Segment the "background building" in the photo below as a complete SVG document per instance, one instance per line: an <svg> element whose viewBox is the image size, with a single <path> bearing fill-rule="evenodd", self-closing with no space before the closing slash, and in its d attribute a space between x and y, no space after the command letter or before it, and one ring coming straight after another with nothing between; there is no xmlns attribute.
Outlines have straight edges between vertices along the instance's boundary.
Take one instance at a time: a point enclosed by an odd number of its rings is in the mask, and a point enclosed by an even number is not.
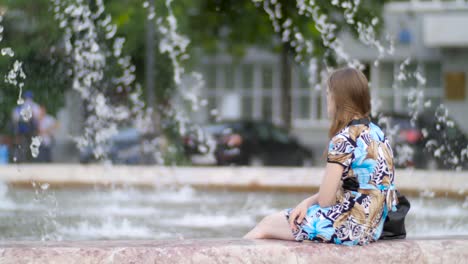
<svg viewBox="0 0 468 264"><path fill-rule="evenodd" d="M450 116L456 120L464 131L468 131L468 123L464 115L468 110L468 85L466 80L468 72L468 32L462 28L468 24L468 3L461 1L411 1L390 3L385 6L383 36L390 34L394 40L394 53L381 59L379 64L373 63L379 56L377 49L365 46L349 34L342 34L339 38L343 41L345 51L367 66L365 72L371 83L371 90L375 100L373 107L385 112L404 112L409 110L408 98L412 91L422 91L423 96L422 101L428 107L436 107L442 103L448 108ZM280 56L262 50L250 49L242 60L235 61L229 55L219 55L205 58L202 63L202 69L207 82L202 96L208 100L208 109L217 108L219 116L223 118L262 119L281 124ZM303 142L316 150L320 154L325 147L328 124L326 113L326 103L325 90L308 82L310 75L306 68L295 65L292 70L292 133L298 136ZM405 80L396 82L402 63L409 58L410 62L405 68L405 72L410 73ZM212 114L208 111L199 113L198 119L208 123ZM418 75L425 77L425 85L418 81Z"/></svg>

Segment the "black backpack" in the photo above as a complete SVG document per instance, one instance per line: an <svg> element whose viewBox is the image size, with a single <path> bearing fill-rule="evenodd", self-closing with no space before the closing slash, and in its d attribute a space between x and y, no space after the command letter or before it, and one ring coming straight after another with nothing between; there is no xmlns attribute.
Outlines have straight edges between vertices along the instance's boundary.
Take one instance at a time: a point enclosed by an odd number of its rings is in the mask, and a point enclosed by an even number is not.
<svg viewBox="0 0 468 264"><path fill-rule="evenodd" d="M406 238L406 232L405 225L404 221L407 214L410 209L410 203L408 199L403 195L401 195L397 190L397 197L399 202L396 207L397 209L395 212L389 211L384 223L383 231L379 239L383 240L398 239L402 239Z"/></svg>

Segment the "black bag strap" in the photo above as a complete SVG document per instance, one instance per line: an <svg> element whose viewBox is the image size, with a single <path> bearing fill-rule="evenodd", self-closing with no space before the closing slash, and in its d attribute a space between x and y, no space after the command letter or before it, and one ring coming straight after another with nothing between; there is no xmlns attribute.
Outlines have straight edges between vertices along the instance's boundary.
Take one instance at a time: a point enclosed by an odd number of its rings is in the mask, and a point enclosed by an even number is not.
<svg viewBox="0 0 468 264"><path fill-rule="evenodd" d="M348 126L355 125L359 125L363 124L364 125L368 125L370 123L370 119L368 118L363 118L359 119L353 119L348 125Z"/></svg>

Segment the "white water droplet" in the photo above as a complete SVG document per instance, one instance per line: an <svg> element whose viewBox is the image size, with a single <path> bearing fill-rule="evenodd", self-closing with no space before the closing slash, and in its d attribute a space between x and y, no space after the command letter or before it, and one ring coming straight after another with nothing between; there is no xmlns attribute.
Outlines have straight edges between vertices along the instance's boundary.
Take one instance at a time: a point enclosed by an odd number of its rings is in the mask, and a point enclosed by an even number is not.
<svg viewBox="0 0 468 264"><path fill-rule="evenodd" d="M402 72L400 72L397 76L397 80L400 81L406 80L407 79L405 74Z"/></svg>
<svg viewBox="0 0 468 264"><path fill-rule="evenodd" d="M20 114L23 120L25 121L29 121L32 117L32 110L30 105L29 104L27 105L21 109Z"/></svg>
<svg viewBox="0 0 468 264"><path fill-rule="evenodd" d="M47 190L50 186L50 184L46 183L44 183L40 185L40 188L43 190Z"/></svg>
<svg viewBox="0 0 468 264"><path fill-rule="evenodd" d="M30 146L31 154L34 158L37 158L39 154L39 149L41 144L42 138L38 136L34 137L31 137L32 141Z"/></svg>
<svg viewBox="0 0 468 264"><path fill-rule="evenodd" d="M427 129L425 128L424 127L421 131L423 135L423 136L425 139L428 135L429 134Z"/></svg>
<svg viewBox="0 0 468 264"><path fill-rule="evenodd" d="M198 148L200 152L205 153L209 150L208 149L205 145L200 145Z"/></svg>
<svg viewBox="0 0 468 264"><path fill-rule="evenodd" d="M212 109L210 112L211 115L214 116L218 115L218 110L216 109Z"/></svg>
<svg viewBox="0 0 468 264"><path fill-rule="evenodd" d="M12 57L14 56L14 52L11 48L7 47L8 48L3 48L1 51L2 56L7 56Z"/></svg>
<svg viewBox="0 0 468 264"><path fill-rule="evenodd" d="M147 20L153 20L155 18L155 14L154 10L151 10L150 13L149 13L147 18L149 19Z"/></svg>

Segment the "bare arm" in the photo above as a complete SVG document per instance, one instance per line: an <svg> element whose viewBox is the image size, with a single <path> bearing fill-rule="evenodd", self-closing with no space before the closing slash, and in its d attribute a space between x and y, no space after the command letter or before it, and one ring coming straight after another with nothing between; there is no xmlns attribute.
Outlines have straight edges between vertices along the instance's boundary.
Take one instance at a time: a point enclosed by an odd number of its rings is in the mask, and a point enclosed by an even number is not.
<svg viewBox="0 0 468 264"><path fill-rule="evenodd" d="M328 163L326 167L325 174L323 178L322 183L320 187L319 193L313 195L305 199L294 208L291 212L289 217L289 221L290 227L294 230L296 230L296 223L301 223L305 217L308 209L311 206L318 203L322 207L327 207L335 204L336 200L336 193L338 189L343 171L343 167L341 165L333 163Z"/></svg>
<svg viewBox="0 0 468 264"><path fill-rule="evenodd" d="M344 170L342 166L338 164L332 163L327 163L324 176L320 187L317 199L318 204L322 207L328 207L336 203L336 193L339 187L341 176Z"/></svg>
<svg viewBox="0 0 468 264"><path fill-rule="evenodd" d="M318 200L319 194L317 193L303 200L303 204L304 203L309 207L313 205L318 203Z"/></svg>

